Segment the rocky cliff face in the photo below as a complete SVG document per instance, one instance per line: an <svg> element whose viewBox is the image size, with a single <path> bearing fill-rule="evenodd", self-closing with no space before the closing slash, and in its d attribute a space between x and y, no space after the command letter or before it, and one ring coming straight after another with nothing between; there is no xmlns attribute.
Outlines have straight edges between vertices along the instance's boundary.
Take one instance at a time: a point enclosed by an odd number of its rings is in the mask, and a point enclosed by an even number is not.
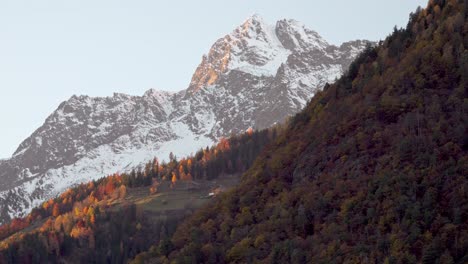
<svg viewBox="0 0 468 264"><path fill-rule="evenodd" d="M96 98L85 96L73 96L48 117L44 124L22 143L11 158L0 162L0 222L15 216L21 216L45 200L56 195L72 185L99 178L112 173L127 171L155 157L165 160L171 151L177 156L184 156L215 142L221 137L244 131L249 127L266 128L301 110L316 91L342 74L353 58L371 42L359 40L345 43L338 47L327 43L320 35L294 20L280 20L275 26L267 25L259 15L254 15L228 35L218 40L204 57L195 72L188 88L176 93L149 90L142 97L115 93L112 97Z"/></svg>

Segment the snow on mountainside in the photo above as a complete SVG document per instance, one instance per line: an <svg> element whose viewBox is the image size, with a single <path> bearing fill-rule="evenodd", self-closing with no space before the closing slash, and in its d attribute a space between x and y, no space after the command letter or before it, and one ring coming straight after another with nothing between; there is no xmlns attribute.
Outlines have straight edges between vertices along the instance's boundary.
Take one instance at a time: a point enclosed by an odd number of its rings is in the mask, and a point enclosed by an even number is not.
<svg viewBox="0 0 468 264"><path fill-rule="evenodd" d="M212 144L221 137L244 131L249 127L264 128L279 122L303 108L314 92L341 75L353 58L371 42L361 40L344 43L339 47L328 44L317 32L307 29L302 23L292 20L280 20L274 26L268 25L259 15L254 15L228 35L215 42L196 70L187 89L177 93L149 90L142 97L118 94L108 97L73 96L46 119L45 123L20 145L12 158L0 161L0 222L15 216L23 215L45 200L58 194L71 186L117 172L127 171L140 165L155 157L165 160L171 152L180 157Z"/></svg>

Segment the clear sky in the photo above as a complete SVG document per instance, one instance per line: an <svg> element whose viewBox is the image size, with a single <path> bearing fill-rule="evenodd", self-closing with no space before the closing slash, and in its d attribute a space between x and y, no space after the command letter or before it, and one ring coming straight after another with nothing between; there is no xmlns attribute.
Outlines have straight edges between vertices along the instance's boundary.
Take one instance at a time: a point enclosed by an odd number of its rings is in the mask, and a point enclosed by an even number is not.
<svg viewBox="0 0 468 264"><path fill-rule="evenodd" d="M150 88L165 90L181 90L187 87L191 77L202 56L217 39L229 33L251 15L257 13L271 24L282 18L294 18L320 34L331 43L338 44L344 41L356 39L380 40L389 34L394 26L405 26L410 12L420 5L425 7L427 0L362 0L358 1L340 0L317 1L313 0L235 0L228 1L212 0L178 0L164 1L142 0L77 0L73 1L53 0L0 0L0 158L8 158L23 140L42 124L47 116L63 101L75 94L84 94L94 96L108 96L115 92L140 95Z"/></svg>

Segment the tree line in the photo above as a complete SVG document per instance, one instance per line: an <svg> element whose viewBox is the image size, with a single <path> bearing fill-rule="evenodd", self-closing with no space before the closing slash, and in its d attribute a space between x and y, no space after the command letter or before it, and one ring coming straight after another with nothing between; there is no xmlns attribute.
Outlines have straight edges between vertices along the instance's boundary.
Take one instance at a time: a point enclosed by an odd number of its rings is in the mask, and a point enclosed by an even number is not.
<svg viewBox="0 0 468 264"><path fill-rule="evenodd" d="M116 174L72 188L53 199L48 200L31 212L27 217L14 219L9 223L0 227L0 263L34 263L45 262L52 263L67 259L72 262L93 263L123 263L160 241L164 243L160 251L164 252L170 249L169 239L181 219L185 217L187 212L176 213L153 222L154 217L139 209L133 204L125 201L115 209L112 203L117 200L124 201L129 188L148 188L148 196L153 182L203 180L212 180L222 175L241 174L250 166L265 146L275 138L281 126L265 130L257 131L249 129L246 133L228 138L223 138L214 146L202 149L193 155L179 159L171 154L167 162L159 162L157 157L140 168L127 173Z"/></svg>

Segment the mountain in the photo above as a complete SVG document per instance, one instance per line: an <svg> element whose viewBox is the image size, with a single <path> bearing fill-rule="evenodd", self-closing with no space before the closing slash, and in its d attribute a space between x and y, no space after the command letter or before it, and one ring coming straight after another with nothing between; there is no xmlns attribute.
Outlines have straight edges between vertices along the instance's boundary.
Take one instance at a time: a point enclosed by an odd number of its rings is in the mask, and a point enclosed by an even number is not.
<svg viewBox="0 0 468 264"><path fill-rule="evenodd" d="M212 144L221 138L244 131L250 127L261 129L283 121L303 108L314 93L343 73L351 62L370 42L358 40L345 43L338 47L328 43L319 35L295 20L281 20L271 27L259 15L254 15L228 35L215 42L196 70L188 88L176 93L149 90L142 96L115 94L111 97L74 96L62 103L30 137L23 141L10 159L0 161L0 221L4 222L11 217L23 215L45 200L58 194L71 186L117 172L127 171L138 166L155 157L165 161L170 153L180 157Z"/></svg>
<svg viewBox="0 0 468 264"><path fill-rule="evenodd" d="M217 145L188 157L159 164L155 161L146 164L144 172L115 175L77 186L35 209L25 219L16 219L0 228L0 263L316 263L468 263L468 181L467 92L468 82L468 1L436 0L412 14L406 29L397 29L376 47L369 47L351 64L348 71L333 84L316 93L306 107L283 125L261 131L250 130L242 135L220 140ZM226 179L234 179L248 167L236 188L222 191L219 184Z"/></svg>
<svg viewBox="0 0 468 264"><path fill-rule="evenodd" d="M172 237L155 245L152 249L136 258L134 263L468 263L468 128L467 102L468 94L468 1L432 0L427 7L412 14L407 28L397 29L379 46L366 49L351 65L348 72L332 85L327 85L322 92L317 92L305 109L293 117L288 127L259 157L251 168L244 174L238 187L220 197L216 202L199 210L180 225Z"/></svg>

